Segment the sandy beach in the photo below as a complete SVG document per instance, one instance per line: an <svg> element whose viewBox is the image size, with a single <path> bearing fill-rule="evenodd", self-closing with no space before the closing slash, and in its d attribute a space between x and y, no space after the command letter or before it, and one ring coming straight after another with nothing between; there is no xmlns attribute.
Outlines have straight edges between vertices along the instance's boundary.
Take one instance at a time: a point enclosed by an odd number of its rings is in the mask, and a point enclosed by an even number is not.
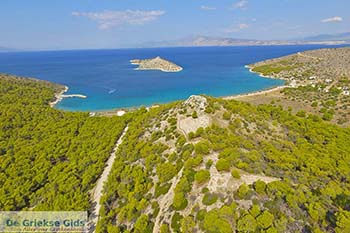
<svg viewBox="0 0 350 233"><path fill-rule="evenodd" d="M250 93L234 95L226 96L222 97L223 99L228 100L233 100L231 99L239 100L243 99L247 97L252 97L272 93L283 90L284 88L288 87L287 85L283 85L283 86L272 87L272 88L267 89L254 92L250 92ZM249 69L249 72L257 74L262 77L265 78L276 79L280 79L272 76L266 76L260 73L254 72L252 67L251 67L248 65L246 65L245 68ZM285 80L283 79L281 79L281 80Z"/></svg>
<svg viewBox="0 0 350 233"><path fill-rule="evenodd" d="M223 99L228 100L236 99L237 100L242 99L246 97L251 97L255 96L268 94L271 93L278 91L280 91L287 87L286 85L282 85L284 86L280 86L269 89L264 90L255 92L251 92L251 93L235 95L222 97Z"/></svg>

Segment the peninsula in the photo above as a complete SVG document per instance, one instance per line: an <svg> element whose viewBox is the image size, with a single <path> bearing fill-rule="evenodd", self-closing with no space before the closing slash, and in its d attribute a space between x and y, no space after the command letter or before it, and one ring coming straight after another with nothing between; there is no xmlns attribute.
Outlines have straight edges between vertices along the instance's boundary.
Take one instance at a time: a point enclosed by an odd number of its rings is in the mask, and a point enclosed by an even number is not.
<svg viewBox="0 0 350 233"><path fill-rule="evenodd" d="M159 57L157 57L150 59L143 59L145 60L136 59L129 61L134 65L138 65L138 68L135 69L140 70L159 70L165 72L179 72L183 70L183 68L177 65L158 56Z"/></svg>
<svg viewBox="0 0 350 233"><path fill-rule="evenodd" d="M55 96L54 101L53 101L48 104L52 107L54 107L58 102L62 101L63 98L75 98L73 97L80 98L85 98L83 99L87 98L87 96L80 94L63 94L67 92L69 88L67 86L63 86L65 87L63 88L55 94Z"/></svg>
<svg viewBox="0 0 350 233"><path fill-rule="evenodd" d="M286 86L270 90L246 95L242 95L230 98L255 104L268 104L272 102L278 103L286 109L291 108L295 112L299 112L299 115L303 115L304 111L320 116L324 119L345 127L350 126L350 110L349 106L350 102L350 83L349 79L350 75L350 47L330 49L321 49L301 52L283 57L264 61L253 64L247 66L251 71L260 74L261 76L285 80Z"/></svg>

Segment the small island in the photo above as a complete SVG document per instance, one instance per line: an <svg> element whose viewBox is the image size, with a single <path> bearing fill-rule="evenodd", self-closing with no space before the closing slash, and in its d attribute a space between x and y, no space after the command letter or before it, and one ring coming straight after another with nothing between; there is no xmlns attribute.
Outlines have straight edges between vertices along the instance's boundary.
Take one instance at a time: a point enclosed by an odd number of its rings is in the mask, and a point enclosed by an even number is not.
<svg viewBox="0 0 350 233"><path fill-rule="evenodd" d="M134 65L138 65L138 69L137 67L136 70L159 70L165 72L179 72L183 70L183 68L177 65L158 56L158 57L150 59L143 59L145 60L136 59L129 61Z"/></svg>

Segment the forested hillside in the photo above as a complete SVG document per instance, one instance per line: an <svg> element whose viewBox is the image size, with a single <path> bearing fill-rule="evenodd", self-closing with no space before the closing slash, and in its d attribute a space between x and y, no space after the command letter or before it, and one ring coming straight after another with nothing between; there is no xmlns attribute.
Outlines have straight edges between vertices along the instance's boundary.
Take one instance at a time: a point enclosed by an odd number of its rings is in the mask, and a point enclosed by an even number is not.
<svg viewBox="0 0 350 233"><path fill-rule="evenodd" d="M296 115L276 105L265 105L255 106L241 102L194 95L185 101L172 103L147 110L142 108L123 117L89 117L87 113L71 113L50 108L48 104L61 86L41 81L5 76L0 77L0 210L90 210L89 195L108 158L117 139L127 124L129 128L117 152L114 164L105 186L97 232L162 232L201 232L218 233L241 232L350 232L350 130L326 122L320 117L303 112Z"/></svg>
<svg viewBox="0 0 350 233"><path fill-rule="evenodd" d="M105 190L98 232L209 232L213 233L226 232L350 232L350 130L324 122L319 116L305 115L296 116L278 106L266 105L257 107L241 102L206 98L194 97L186 102L166 105L148 112L139 112L129 126L129 130L119 151Z"/></svg>
<svg viewBox="0 0 350 233"><path fill-rule="evenodd" d="M102 170L109 155L116 141L126 124L125 118L117 117L113 118L89 117L87 113L73 113L60 111L49 107L49 102L53 100L54 94L64 87L47 82L31 79L18 78L1 74L0 82L0 210L23 210L27 209L42 210L86 210L90 209L89 194Z"/></svg>

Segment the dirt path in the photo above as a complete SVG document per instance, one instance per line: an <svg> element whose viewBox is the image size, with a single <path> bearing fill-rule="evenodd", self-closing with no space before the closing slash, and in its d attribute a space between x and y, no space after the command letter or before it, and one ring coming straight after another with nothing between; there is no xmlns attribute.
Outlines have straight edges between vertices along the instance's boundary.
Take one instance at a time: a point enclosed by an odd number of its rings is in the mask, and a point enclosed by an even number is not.
<svg viewBox="0 0 350 233"><path fill-rule="evenodd" d="M107 162L103 172L99 179L98 180L95 187L93 191L92 198L93 206L91 214L89 221L89 232L94 232L95 230L96 225L98 221L100 208L101 208L100 201L100 200L102 196L103 186L104 184L107 180L109 174L110 174L116 155L116 153L119 147L123 141L123 139L125 135L128 130L128 125L123 131L116 144Z"/></svg>
<svg viewBox="0 0 350 233"><path fill-rule="evenodd" d="M153 229L153 233L159 233L160 231L161 221L161 217L164 217L166 212L167 212L171 205L172 204L175 193L174 191L177 184L181 178L182 177L183 169L183 167L178 174L173 180L172 184L168 192L163 197L159 202L159 209L160 209L155 221L155 224Z"/></svg>

